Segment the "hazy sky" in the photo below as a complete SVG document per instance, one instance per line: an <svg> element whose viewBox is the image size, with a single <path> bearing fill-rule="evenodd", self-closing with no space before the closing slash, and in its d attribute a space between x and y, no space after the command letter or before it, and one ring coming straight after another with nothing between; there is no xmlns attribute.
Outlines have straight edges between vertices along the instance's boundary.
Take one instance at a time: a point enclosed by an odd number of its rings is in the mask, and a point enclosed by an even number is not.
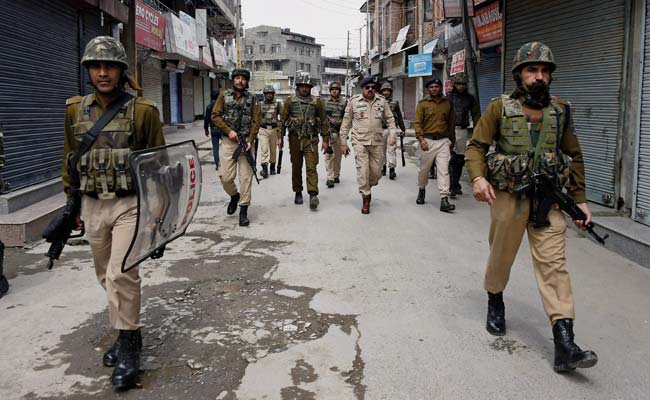
<svg viewBox="0 0 650 400"><path fill-rule="evenodd" d="M279 26L283 28L289 28L295 32L315 37L317 42L324 45L322 54L328 56L337 56L346 54L347 31L350 30L350 56L359 56L359 30L365 23L365 14L360 13L359 9L364 2L363 0L330 0L326 2L321 0L242 0L242 18L245 29L261 25ZM362 45L365 52L365 42L366 28L362 30Z"/></svg>

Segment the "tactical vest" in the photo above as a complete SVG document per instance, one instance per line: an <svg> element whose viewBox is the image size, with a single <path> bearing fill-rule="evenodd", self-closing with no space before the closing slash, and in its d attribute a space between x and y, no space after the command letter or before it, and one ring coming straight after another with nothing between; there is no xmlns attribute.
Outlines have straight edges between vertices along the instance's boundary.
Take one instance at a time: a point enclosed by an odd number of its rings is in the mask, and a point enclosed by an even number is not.
<svg viewBox="0 0 650 400"><path fill-rule="evenodd" d="M488 179L495 188L512 192L519 186L527 184L532 173L539 172L559 180L561 187L569 184L570 158L560 153L559 148L561 133L565 126L565 117L559 104L552 98L550 106L544 108L542 121L539 128L537 145L533 147L530 131L520 102L505 94L501 97L503 104L499 135L496 140L496 152L488 156Z"/></svg>
<svg viewBox="0 0 650 400"><path fill-rule="evenodd" d="M462 128L466 128L470 125L469 114L474 102L474 98L470 95L466 93L462 94L455 92L450 92L449 98L452 102L455 112L455 120L456 126L460 126Z"/></svg>
<svg viewBox="0 0 650 400"><path fill-rule="evenodd" d="M252 110L255 99L248 91L242 93L243 99L240 104L235 98L233 89L230 89L225 92L224 99L224 108L223 110L222 119L228 126L242 134L242 136L247 137L252 127ZM241 120L239 118L241 112Z"/></svg>
<svg viewBox="0 0 650 400"><path fill-rule="evenodd" d="M325 103L325 111L327 116L329 120L330 129L338 133L339 130L342 123L342 118L344 117L345 109L347 105L347 99L339 96L338 100L334 100L333 98L329 98Z"/></svg>
<svg viewBox="0 0 650 400"><path fill-rule="evenodd" d="M290 125L290 133L299 137L302 138L312 137L318 134L320 122L317 111L318 105L318 99L314 97L310 96L304 99L298 96L291 96L290 116L291 120Z"/></svg>
<svg viewBox="0 0 650 400"><path fill-rule="evenodd" d="M81 156L77 164L80 180L80 189L82 193L101 199L113 199L116 195L122 196L134 193L129 164L129 157L134 139L135 98L130 100L121 108L113 119L101 130L91 148ZM80 103L81 107L77 121L73 126L74 135L80 142L99 118L96 112L96 108L91 107L93 96L85 96Z"/></svg>
<svg viewBox="0 0 650 400"><path fill-rule="evenodd" d="M270 102L265 101L261 103L262 123L263 126L267 126L269 125L273 126L277 126L279 109L278 103L274 100Z"/></svg>
<svg viewBox="0 0 650 400"><path fill-rule="evenodd" d="M395 120L395 124L397 125L398 118L397 111L398 107L398 103L397 101L392 99L392 97L385 97L389 105L389 107L392 113ZM388 127L387 123L385 121L381 124L383 129L387 129Z"/></svg>

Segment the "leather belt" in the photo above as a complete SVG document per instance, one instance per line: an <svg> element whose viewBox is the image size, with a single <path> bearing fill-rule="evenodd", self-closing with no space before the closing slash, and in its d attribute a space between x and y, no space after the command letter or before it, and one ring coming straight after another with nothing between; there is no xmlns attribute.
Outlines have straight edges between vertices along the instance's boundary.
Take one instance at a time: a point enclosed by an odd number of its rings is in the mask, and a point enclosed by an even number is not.
<svg viewBox="0 0 650 400"><path fill-rule="evenodd" d="M448 138L448 136L446 135L439 134L425 133L424 136L425 138L433 140L440 140Z"/></svg>

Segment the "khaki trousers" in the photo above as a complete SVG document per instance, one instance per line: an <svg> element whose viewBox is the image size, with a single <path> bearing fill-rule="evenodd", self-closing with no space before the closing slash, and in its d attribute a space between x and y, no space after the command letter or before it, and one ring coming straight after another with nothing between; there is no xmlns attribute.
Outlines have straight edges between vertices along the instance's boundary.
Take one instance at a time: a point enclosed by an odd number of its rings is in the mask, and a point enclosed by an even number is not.
<svg viewBox="0 0 650 400"><path fill-rule="evenodd" d="M418 189L424 189L427 185L429 172L434 161L435 161L437 170L437 178L438 186L441 197L449 196L450 192L449 162L451 155L450 147L451 143L450 139L447 138L438 140L425 139L430 149L425 152L420 149L420 154L418 178Z"/></svg>
<svg viewBox="0 0 650 400"><path fill-rule="evenodd" d="M469 129L465 128L465 129L456 126L455 131L456 139L455 152L459 155L465 155L467 143L470 137L469 134Z"/></svg>
<svg viewBox="0 0 650 400"><path fill-rule="evenodd" d="M335 139L330 141L330 148L332 148L333 152L332 154L325 154L325 163L327 174L327 180L333 180L340 177L342 154L340 149L341 145L339 135L334 135L329 137Z"/></svg>
<svg viewBox="0 0 650 400"><path fill-rule="evenodd" d="M508 282L511 268L525 231L527 231L535 274L544 309L551 322L565 318L574 319L575 315L570 277L565 267L566 263L565 251L566 243L566 220L559 208L553 208L548 215L552 226L535 230L528 222L530 205L528 199L517 200L517 196L497 189L495 202L491 207L491 224L489 234L490 253L485 276L485 289L493 294L504 290Z"/></svg>
<svg viewBox="0 0 650 400"><path fill-rule="evenodd" d="M278 129L268 129L260 128L259 133L259 140L261 148L261 162L275 164L276 162L276 152L278 140L279 138Z"/></svg>
<svg viewBox="0 0 650 400"><path fill-rule="evenodd" d="M390 129L386 129L381 133L383 134L382 141L383 139L383 144L385 148L385 156L384 161L381 165L386 165L390 168L395 168L397 160L397 144L389 145L388 140L390 133Z"/></svg>
<svg viewBox="0 0 650 400"><path fill-rule="evenodd" d="M308 193L313 193L318 194L318 180L317 167L319 159L319 140L316 135L311 139L308 138L300 139L295 135L289 135L290 156L292 165L292 188L294 192L303 192L303 186L302 175L303 159L306 166L306 175L307 189Z"/></svg>
<svg viewBox="0 0 650 400"><path fill-rule="evenodd" d="M382 176L381 170L384 160L384 145L368 145L354 144L355 159L357 171L357 181L359 188L359 192L364 196L371 195L371 187L372 187L377 185Z"/></svg>
<svg viewBox="0 0 650 400"><path fill-rule="evenodd" d="M251 202L251 197L252 177L253 171L246 158L245 152L241 151L237 160L232 159L234 153L238 147L238 143L232 140L226 136L222 136L220 147L220 163L218 173L225 191L228 195L233 196L239 192L240 196L239 206L248 206ZM238 175L239 181L240 190L238 190L234 180Z"/></svg>
<svg viewBox="0 0 650 400"><path fill-rule="evenodd" d="M121 272L122 261L131 243L135 231L137 219L137 196L131 196L106 200L100 200L84 195L82 199L81 217L84 222L85 230L85 237L90 245L97 278L106 292L108 303L109 319L113 328L119 330L135 330L140 328L141 288L141 281L137 266L124 273Z"/></svg>

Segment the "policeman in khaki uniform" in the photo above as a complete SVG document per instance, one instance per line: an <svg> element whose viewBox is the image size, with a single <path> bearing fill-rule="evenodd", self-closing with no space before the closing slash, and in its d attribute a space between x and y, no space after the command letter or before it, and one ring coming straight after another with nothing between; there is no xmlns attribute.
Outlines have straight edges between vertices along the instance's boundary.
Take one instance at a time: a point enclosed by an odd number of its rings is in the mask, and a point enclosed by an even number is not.
<svg viewBox="0 0 650 400"><path fill-rule="evenodd" d="M112 383L116 389L129 389L136 385L142 344L140 316L141 298L141 281L137 266L122 274L121 265L135 232L137 219L137 199L130 175L128 158L131 151L165 145L159 112L152 101L142 98L132 98L119 110L117 114L102 130L88 152L82 155L76 165L71 165L80 143L86 134L114 100L121 96L127 83L134 89L142 89L125 74L128 66L126 53L121 43L112 37L101 36L93 39L87 44L82 61L96 90L94 94L69 98L66 103L63 168L62 173L64 190L70 195L71 175L73 167L79 172L82 201L79 224L85 228L85 236L90 245L97 278L107 293L109 318L113 328L119 331L118 341L103 355L103 365L115 367L112 377Z"/></svg>
<svg viewBox="0 0 650 400"><path fill-rule="evenodd" d="M361 214L370 214L371 187L376 186L382 176L381 169L384 159L385 148L383 142L383 124L387 125L390 131L389 144L396 144L396 128L394 118L388 102L385 98L375 93L376 78L369 76L360 81L362 93L352 97L348 103L340 130L341 152L346 155L350 152L347 143L348 134L351 130L352 141L357 169L357 180L362 199Z"/></svg>
<svg viewBox="0 0 650 400"><path fill-rule="evenodd" d="M336 183L340 183L340 176L342 155L340 150L341 142L338 133L340 129L342 120L347 104L347 99L341 95L341 84L338 82L332 82L330 85L330 96L325 102L325 111L328 119L330 136L330 153L325 155L325 162L327 173L327 179L326 184L328 188L333 188Z"/></svg>
<svg viewBox="0 0 650 400"><path fill-rule="evenodd" d="M382 175L386 176L386 168L388 165L389 179L393 181L396 177L396 173L395 171L397 160L397 148L396 144L391 145L387 143L390 132L387 128L387 124L384 124L383 139L383 143L385 147L385 163L382 167ZM404 124L399 102L393 99L392 96L393 90L390 82L386 82L381 85L381 93L383 97L385 97L388 102L394 117L396 125L401 130L400 134L403 138L406 129Z"/></svg>
<svg viewBox="0 0 650 400"><path fill-rule="evenodd" d="M245 152L250 150L260 128L261 117L259 104L256 97L247 90L250 77L250 72L244 69L236 69L232 71L233 89L229 89L221 93L216 102L212 114L212 120L214 124L222 133L220 148L220 158L219 175L224 189L231 199L227 207L227 214L232 215L240 206L239 221L239 226L246 226L250 224L247 214L248 207L251 201L251 190L253 174L253 170L247 160ZM233 159L239 147L237 133L240 133L246 142L247 148L240 151L237 159ZM235 181L238 175L241 194L237 189Z"/></svg>
<svg viewBox="0 0 650 400"><path fill-rule="evenodd" d="M418 178L418 185L419 189L416 204L424 204L426 187L428 182L428 175L432 165L435 161L437 168L438 186L441 198L440 211L449 212L454 210L455 206L449 203L448 198L450 194L450 182L448 168L451 155L451 150L455 145L455 115L452 103L442 95L442 81L437 78L432 78L424 84L430 94L417 104L414 124L416 136L419 142L421 151Z"/></svg>
<svg viewBox="0 0 650 400"><path fill-rule="evenodd" d="M262 117L262 121L259 133L259 140L261 148L261 154L262 158L261 163L261 177L266 178L270 175L276 175L276 149L280 142L279 137L279 133L278 122L281 105L274 100L275 92L273 86L267 85L263 90L264 100L260 106Z"/></svg>
<svg viewBox="0 0 650 400"><path fill-rule="evenodd" d="M587 217L585 221L575 221L576 225L583 227L591 221L591 214L586 202L583 157L573 126L570 103L549 94L552 73L556 67L551 50L539 41L524 44L515 55L512 71L517 86L513 93L492 100L477 125L466 151L469 173L473 183L473 194L476 199L490 203L491 226L489 232L490 255L488 259L484 286L488 293L488 308L486 328L493 335L504 335L506 331L503 291L508 283L511 268L523 236L527 232L536 277L544 308L552 326L555 349L554 370L559 373L594 366L597 362L597 355L590 351L582 351L574 342L573 321L575 317L572 289L566 265L566 224L564 214L556 207L549 212L550 227L535 229L529 221L530 203L525 194L514 193L515 189L527 185L531 172L544 174L559 185L567 186L570 195ZM490 145L496 140L496 152L486 156Z"/></svg>
<svg viewBox="0 0 650 400"><path fill-rule="evenodd" d="M302 172L303 160L306 166L307 191L310 197L309 205L311 210L316 210L319 204L318 193L318 182L317 167L319 156L318 152L319 138L319 132L323 138L322 147L323 154L327 153L329 146L329 128L324 106L321 100L311 95L312 84L309 75L301 75L296 78L296 95L289 97L285 102L280 116L281 126L286 126L288 130L290 151L292 167L292 188L295 194L294 204L303 204L302 190L303 190Z"/></svg>

